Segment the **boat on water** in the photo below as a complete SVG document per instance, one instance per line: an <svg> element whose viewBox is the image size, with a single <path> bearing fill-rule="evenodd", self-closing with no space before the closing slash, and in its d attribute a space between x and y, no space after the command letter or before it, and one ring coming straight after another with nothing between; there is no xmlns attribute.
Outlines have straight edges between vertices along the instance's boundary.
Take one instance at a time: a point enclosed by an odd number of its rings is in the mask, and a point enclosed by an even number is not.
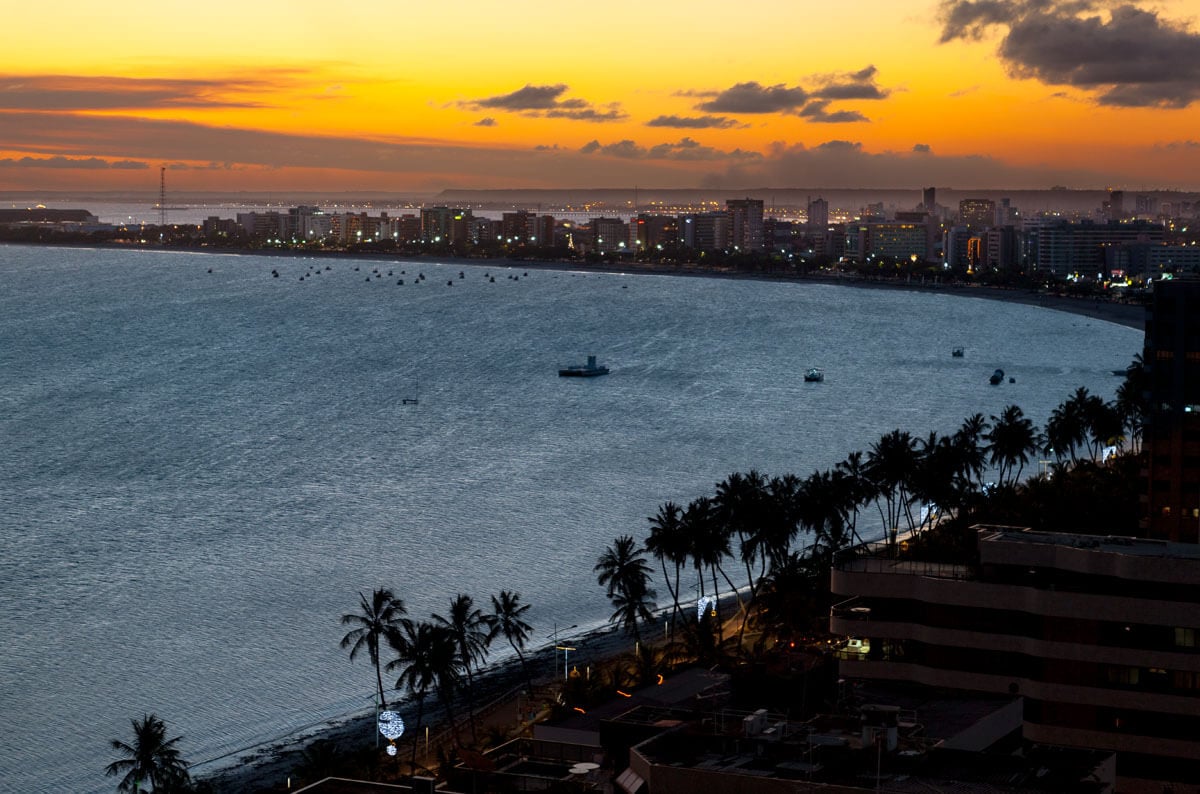
<svg viewBox="0 0 1200 794"><path fill-rule="evenodd" d="M962 358L965 354L964 347L957 347L952 350L952 357Z"/></svg>
<svg viewBox="0 0 1200 794"><path fill-rule="evenodd" d="M824 374L822 369L816 367L812 367L807 370L804 376L804 380L807 382L822 382L824 378Z"/></svg>
<svg viewBox="0 0 1200 794"><path fill-rule="evenodd" d="M596 355L589 355L587 358L587 363L582 365L571 365L559 369L558 373L560 377L593 377L608 374L610 371L608 367L596 364Z"/></svg>
<svg viewBox="0 0 1200 794"><path fill-rule="evenodd" d="M1003 382L1005 373L1002 369L997 368L988 380L991 385L997 385Z"/></svg>

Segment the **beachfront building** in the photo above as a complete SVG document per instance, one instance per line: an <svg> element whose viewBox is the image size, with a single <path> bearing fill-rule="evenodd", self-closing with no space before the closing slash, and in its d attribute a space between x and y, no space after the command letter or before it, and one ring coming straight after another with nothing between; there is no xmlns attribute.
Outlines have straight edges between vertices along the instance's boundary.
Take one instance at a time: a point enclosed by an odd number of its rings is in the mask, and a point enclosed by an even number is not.
<svg viewBox="0 0 1200 794"><path fill-rule="evenodd" d="M1125 243L1163 243L1165 231L1163 225L1142 221L1135 221L1095 223L1091 221L1074 222L1058 219L1031 223L1026 226L1026 233L1030 236L1028 249L1033 269L1061 278L1078 275L1094 278L1103 277L1106 267L1106 249Z"/></svg>
<svg viewBox="0 0 1200 794"><path fill-rule="evenodd" d="M630 244L630 225L619 218L611 218L599 217L591 219L590 224L591 233L590 250L600 253L621 253L634 250Z"/></svg>
<svg viewBox="0 0 1200 794"><path fill-rule="evenodd" d="M678 244L679 238L679 224L677 216L641 213L635 219L634 241L638 251L672 248Z"/></svg>
<svg viewBox="0 0 1200 794"><path fill-rule="evenodd" d="M420 209L421 240L427 243L452 243L467 242L470 238L470 227L473 213L468 209L451 208L443 206Z"/></svg>
<svg viewBox="0 0 1200 794"><path fill-rule="evenodd" d="M726 200L726 211L730 218L730 227L731 243L734 249L742 251L758 251L764 248L763 220L764 206L763 201L759 199L744 198Z"/></svg>
<svg viewBox="0 0 1200 794"><path fill-rule="evenodd" d="M1200 274L1200 246L1144 242L1125 242L1105 247L1105 272L1112 278L1126 278L1144 280L1160 278L1164 275L1185 273Z"/></svg>
<svg viewBox="0 0 1200 794"><path fill-rule="evenodd" d="M936 228L925 222L878 222L874 223L856 223L847 227L846 242L846 257L862 262L901 262L927 261L931 252L931 229Z"/></svg>
<svg viewBox="0 0 1200 794"><path fill-rule="evenodd" d="M684 246L694 251L702 251L725 250L730 244L731 238L729 214L722 212L708 212L682 216L679 217L680 238Z"/></svg>
<svg viewBox="0 0 1200 794"><path fill-rule="evenodd" d="M830 631L850 638L838 667L846 680L905 683L1022 698L1023 738L1040 743L1107 750L1117 754L1118 791L1132 790L1145 781L1200 781L1200 590L1200 546L1153 539L1075 535L978 526L978 564L942 564L896 558L894 549L884 547L840 562L830 574L835 605L830 616Z"/></svg>

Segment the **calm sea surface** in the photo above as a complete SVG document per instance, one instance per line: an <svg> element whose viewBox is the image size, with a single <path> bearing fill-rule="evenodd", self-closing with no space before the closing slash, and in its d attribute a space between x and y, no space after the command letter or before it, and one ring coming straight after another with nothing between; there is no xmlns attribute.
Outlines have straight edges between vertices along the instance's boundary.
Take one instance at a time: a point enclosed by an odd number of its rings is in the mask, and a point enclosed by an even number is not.
<svg viewBox="0 0 1200 794"><path fill-rule="evenodd" d="M492 266L0 247L0 633L5 647L0 659L0 791L111 792L109 740L129 736L129 718L157 712L196 763L371 705L373 671L338 648L340 615L355 608L359 592L389 585L423 618L463 591L483 603L501 589L520 590L541 643L559 626L599 626L610 612L591 571L596 557L617 534L645 535L647 520L666 499L687 503L735 470L806 474L833 464L893 429L947 432L975 411L989 416L1016 402L1039 424L1079 385L1111 399L1122 367L1141 349L1142 332L1044 309L946 295L799 284L521 270ZM592 353L614 370L604 379L559 379L556 369ZM813 364L826 368L825 383L805 384L801 372ZM996 366L1016 382L987 386Z"/></svg>

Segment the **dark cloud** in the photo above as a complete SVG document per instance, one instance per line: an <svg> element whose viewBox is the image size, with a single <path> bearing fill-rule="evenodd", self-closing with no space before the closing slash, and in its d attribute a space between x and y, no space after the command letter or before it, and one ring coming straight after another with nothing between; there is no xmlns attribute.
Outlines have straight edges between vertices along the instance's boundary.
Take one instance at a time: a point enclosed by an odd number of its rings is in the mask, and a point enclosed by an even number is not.
<svg viewBox="0 0 1200 794"><path fill-rule="evenodd" d="M528 84L522 88L508 94L477 100L470 104L477 106L516 111L549 109L559 107L579 106L580 100L567 100L566 104L560 103L559 97L569 89L565 84L538 86Z"/></svg>
<svg viewBox="0 0 1200 794"><path fill-rule="evenodd" d="M746 114L793 112L807 101L809 94L803 88L797 87L790 88L784 85L764 86L755 81L737 84L717 94L712 100L699 104L696 108L709 112L722 112Z"/></svg>
<svg viewBox="0 0 1200 794"><path fill-rule="evenodd" d="M799 115L810 121L826 123L844 123L869 121L869 119L857 111L845 110L829 112L827 108L829 104L829 100L816 100L808 103L799 111Z"/></svg>
<svg viewBox="0 0 1200 794"><path fill-rule="evenodd" d="M599 110L586 100L575 98L562 98L569 88L566 84L545 85L537 86L528 84L522 88L507 94L459 103L465 107L476 109L498 109L535 117L560 118L593 122L606 122L619 120L626 117L617 103L611 104L604 110Z"/></svg>
<svg viewBox="0 0 1200 794"><path fill-rule="evenodd" d="M72 158L61 156L54 156L37 158L28 156L18 158L8 158L0 159L0 168L44 168L98 170L109 169L131 170L148 169L149 165L143 162L124 160L113 161L95 157L79 158Z"/></svg>
<svg viewBox="0 0 1200 794"><path fill-rule="evenodd" d="M474 126L485 127L493 127L498 125L495 119L491 117L486 117L474 123Z"/></svg>
<svg viewBox="0 0 1200 794"><path fill-rule="evenodd" d="M834 100L877 100L886 98L890 92L877 86L874 80L877 70L875 66L870 65L859 71L842 75L827 76L821 81L822 85L812 91L812 96L817 99Z"/></svg>
<svg viewBox="0 0 1200 794"><path fill-rule="evenodd" d="M998 189L1042 188L1054 184L1100 185L1120 181L1120 174L1083 171L1047 164L1020 166L986 155L944 156L921 150L869 152L857 141L831 140L813 147L780 143L772 145L761 160L735 164L706 180L705 184L712 187L735 184L751 185L774 184L815 186L845 186L887 188L910 188L915 185L930 184L971 187L986 185Z"/></svg>
<svg viewBox="0 0 1200 794"><path fill-rule="evenodd" d="M595 122L605 122L616 121L626 118L626 114L621 111L618 106L609 106L607 110L600 110L590 107L585 107L577 109L559 108L545 111L542 115L549 118L564 118L576 120Z"/></svg>
<svg viewBox="0 0 1200 794"><path fill-rule="evenodd" d="M912 150L914 153L921 154L928 154L932 152L932 149L930 145L921 143L913 144Z"/></svg>
<svg viewBox="0 0 1200 794"><path fill-rule="evenodd" d="M593 140L579 149L581 154L589 155L598 153L605 156L626 159L649 160L704 161L740 161L760 159L762 154L740 150L724 151L702 145L693 139L686 137L677 142L660 144L648 148L643 147L628 139L609 144L602 145L598 140Z"/></svg>
<svg viewBox="0 0 1200 794"><path fill-rule="evenodd" d="M238 95L257 91L266 92L275 88L264 81L242 80L148 79L98 76L42 75L0 75L0 109L52 111L77 110L106 110L172 108L263 107L260 102L234 98Z"/></svg>
<svg viewBox="0 0 1200 794"><path fill-rule="evenodd" d="M744 152L721 153L683 142L671 145L666 157L591 157L553 143L518 151L508 146L437 144L425 139L378 140L285 133L212 126L172 120L153 120L113 115L0 111L0 139L9 150L28 154L31 160L55 160L41 165L63 174L104 173L102 163L129 162L138 168L157 168L160 163L188 163L193 172L231 172L244 182L252 172L273 171L292 179L311 179L315 185L334 172L355 172L365 178L387 179L392 186L402 182L406 189L441 189L449 184L499 188L580 185L618 187L644 180L673 185L694 185L698 178L689 160L712 159L725 164L747 158ZM37 163L5 162L8 185L46 186L46 170L17 169ZM71 177L75 182L60 182L65 187L81 184L81 177ZM72 160L87 160L81 165L69 165ZM24 183L16 174L31 174Z"/></svg>
<svg viewBox="0 0 1200 794"><path fill-rule="evenodd" d="M655 127L662 127L682 129L725 129L738 126L738 122L722 116L683 117L672 115L661 115L646 122L644 126Z"/></svg>
<svg viewBox="0 0 1200 794"><path fill-rule="evenodd" d="M944 0L941 9L942 43L958 39L977 40L995 27L1004 31L997 53L1013 75L1053 85L1066 85L1092 93L1099 104L1111 106L1185 108L1200 99L1200 34L1132 2L1105 3L1083 0Z"/></svg>
<svg viewBox="0 0 1200 794"><path fill-rule="evenodd" d="M712 98L697 105L697 109L709 112L745 114L783 113L797 114L813 122L832 123L861 122L870 120L857 110L829 109L830 102L853 100L882 100L891 93L876 84L877 67L869 65L855 72L811 76L809 87L779 85L765 86L755 81L739 83L714 95L697 92L693 96L711 96ZM658 117L671 119L677 117Z"/></svg>
<svg viewBox="0 0 1200 794"><path fill-rule="evenodd" d="M1200 141L1188 139L1180 141L1174 141L1159 145L1154 148L1168 151L1189 150L1200 149Z"/></svg>

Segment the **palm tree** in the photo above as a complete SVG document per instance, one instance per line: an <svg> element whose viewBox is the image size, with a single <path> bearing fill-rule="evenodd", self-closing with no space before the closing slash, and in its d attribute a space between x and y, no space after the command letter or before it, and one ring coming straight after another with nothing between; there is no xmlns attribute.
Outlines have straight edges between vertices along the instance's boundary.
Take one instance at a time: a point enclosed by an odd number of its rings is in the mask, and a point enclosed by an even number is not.
<svg viewBox="0 0 1200 794"><path fill-rule="evenodd" d="M385 666L388 671L402 669L394 687L398 689L405 688L417 700L418 708L414 736L420 732L423 716L425 699L432 690L443 704L455 743L459 738L451 705L451 699L458 682L458 675L461 665L453 635L444 625L427 622L406 621L402 633L397 632L387 635L399 656ZM416 768L416 741L414 740L412 764Z"/></svg>
<svg viewBox="0 0 1200 794"><path fill-rule="evenodd" d="M648 586L648 580L633 583L610 594L609 599L614 608L610 621L625 628L635 639L635 647L641 644L639 622L652 620L653 614L655 591Z"/></svg>
<svg viewBox="0 0 1200 794"><path fill-rule="evenodd" d="M1142 356L1138 353L1127 369L1125 379L1118 388L1116 394L1116 406L1131 441L1131 448L1136 452L1142 437L1144 425L1149 415L1149 402L1145 396L1149 389L1148 376L1143 364Z"/></svg>
<svg viewBox="0 0 1200 794"><path fill-rule="evenodd" d="M529 609L531 605L520 603L520 593L512 592L504 590L497 596L492 596L492 613L486 616L494 633L504 636L516 652L526 679L529 692L532 697L533 691L532 683L522 651L533 631L532 626L524 621L523 616Z"/></svg>
<svg viewBox="0 0 1200 794"><path fill-rule="evenodd" d="M124 775L118 785L118 791L138 791L145 783L154 791L165 791L170 788L179 788L189 783L188 763L182 759L176 745L182 737L166 739L165 723L154 714L148 714L140 721L136 719L131 720L134 736L133 744L114 739L110 744L113 749L120 752L124 757L106 766L106 776Z"/></svg>
<svg viewBox="0 0 1200 794"><path fill-rule="evenodd" d="M847 512L845 476L836 471L814 472L803 483L803 506L800 519L802 524L812 535L812 542L808 550L809 556L829 563L848 543L846 516ZM786 560L776 564L773 572L782 564L786 564Z"/></svg>
<svg viewBox="0 0 1200 794"><path fill-rule="evenodd" d="M1001 413L999 417L992 416L992 429L983 436L988 442L989 459L991 464L998 467L998 482L1001 486L1019 481L1024 465L1030 461L1030 456L1038 449L1038 436L1033 424L1017 405L1008 405Z"/></svg>
<svg viewBox="0 0 1200 794"><path fill-rule="evenodd" d="M448 618L437 614L431 615L434 621L449 631L457 647L457 653L467 680L467 693L472 735L477 743L477 735L474 711L473 668L477 664L482 665L486 659L488 649L494 636L491 626L481 610L475 607L472 598L465 594L460 594L451 602Z"/></svg>
<svg viewBox="0 0 1200 794"><path fill-rule="evenodd" d="M716 518L730 539L736 535L739 543L738 554L745 567L751 602L756 592L755 577L751 570L754 563L765 554L761 546L761 531L765 518L767 480L758 472L752 469L748 474L733 473L716 485L716 494L713 504Z"/></svg>
<svg viewBox="0 0 1200 794"><path fill-rule="evenodd" d="M717 585L717 572L721 574L738 600L739 608L743 607L740 594L721 565L722 560L731 556L729 537L714 516L713 502L707 497L701 497L689 503L681 519L685 527L685 533L690 542L688 555L692 560L698 576L700 596L705 597L704 572L706 566L711 572L713 608L718 645L722 639L722 623L719 613L719 589Z"/></svg>
<svg viewBox="0 0 1200 794"><path fill-rule="evenodd" d="M1087 427L1083 410L1088 391L1082 388L1054 409L1047 422L1045 433L1047 449L1051 451L1061 460L1065 451L1073 463L1077 462L1077 449L1087 443Z"/></svg>
<svg viewBox="0 0 1200 794"><path fill-rule="evenodd" d="M799 529L804 494L802 481L793 473L771 478L767 484L765 514L759 533L760 567L759 580L766 575L768 569L776 567L790 555L792 542Z"/></svg>
<svg viewBox="0 0 1200 794"><path fill-rule="evenodd" d="M649 586L651 575L650 564L645 560L646 550L637 547L631 535L623 535L616 538L613 543L602 553L594 567L598 584L606 587L606 594L615 608L611 621L623 625L640 644L639 619L650 619L653 605L654 590Z"/></svg>
<svg viewBox="0 0 1200 794"><path fill-rule="evenodd" d="M909 489L910 476L917 458L916 442L908 432L897 429L886 434L871 446L867 460L867 471L878 489L877 505L884 520L889 542L894 542L902 515L907 517L911 529L912 521L909 509L912 499Z"/></svg>
<svg viewBox="0 0 1200 794"><path fill-rule="evenodd" d="M650 524L650 533L644 544L647 551L659 560L667 586L673 600L673 609L671 619L671 628L673 633L677 616L681 610L679 582L682 567L688 560L689 541L682 518L683 509L675 503L668 501L661 506L655 516L647 518ZM667 567L668 561L674 565L674 579L670 576Z"/></svg>
<svg viewBox="0 0 1200 794"><path fill-rule="evenodd" d="M962 467L962 475L967 479L968 490L973 491L982 485L982 477L987 465L987 459L984 441L989 426L982 414L977 413L965 419L960 428L954 435L954 441L960 452L960 460Z"/></svg>
<svg viewBox="0 0 1200 794"><path fill-rule="evenodd" d="M341 624L355 626L342 639L340 645L343 649L349 647L351 661L365 647L376 670L379 699L382 707L387 708L382 682L379 651L380 640L398 632L405 623L406 608L402 600L396 598L390 589L381 588L374 590L370 601L360 591L360 612L346 614L341 617Z"/></svg>
<svg viewBox="0 0 1200 794"><path fill-rule="evenodd" d="M861 543L862 539L857 530L857 524L860 508L874 500L877 494L877 489L869 474L861 451L856 451L849 454L845 460L837 464L832 475L832 480L838 487L841 497L836 503L841 505L850 538L853 542Z"/></svg>

